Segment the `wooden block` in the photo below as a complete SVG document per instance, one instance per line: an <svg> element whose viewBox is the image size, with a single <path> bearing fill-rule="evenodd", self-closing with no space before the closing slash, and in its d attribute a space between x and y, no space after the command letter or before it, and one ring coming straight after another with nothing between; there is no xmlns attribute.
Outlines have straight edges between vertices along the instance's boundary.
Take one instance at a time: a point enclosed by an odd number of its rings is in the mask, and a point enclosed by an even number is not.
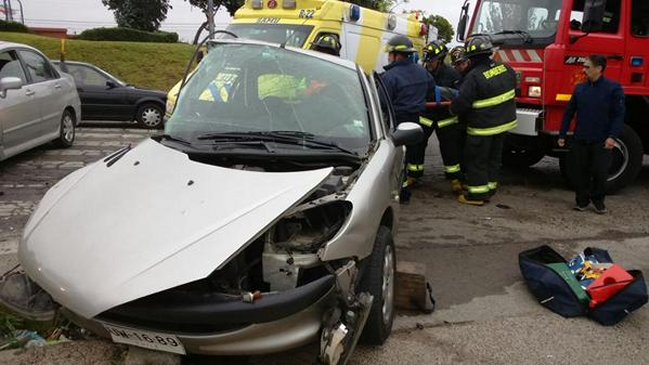
<svg viewBox="0 0 649 365"><path fill-rule="evenodd" d="M422 263L403 261L397 262L397 270L395 284L395 307L407 310L420 310L428 313L432 311L433 307L427 290L426 279L426 266Z"/></svg>

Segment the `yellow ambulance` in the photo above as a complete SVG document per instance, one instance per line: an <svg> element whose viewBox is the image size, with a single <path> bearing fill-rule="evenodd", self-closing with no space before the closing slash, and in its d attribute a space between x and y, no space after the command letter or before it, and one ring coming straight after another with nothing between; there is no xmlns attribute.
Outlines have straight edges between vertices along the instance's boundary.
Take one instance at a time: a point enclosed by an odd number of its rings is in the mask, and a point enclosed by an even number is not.
<svg viewBox="0 0 649 365"><path fill-rule="evenodd" d="M355 4L334 0L246 0L244 5L236 12L233 21L226 29L239 37L281 44L293 47L309 49L314 41L323 35L332 35L338 39L341 45L340 56L358 63L366 72L381 71L388 61L384 49L389 39L395 35L404 35L410 38L420 52L429 38L437 39L437 31L434 27L429 28L419 20L417 14L401 14L385 13L361 7ZM167 116L174 109L180 82L169 91L167 105Z"/></svg>

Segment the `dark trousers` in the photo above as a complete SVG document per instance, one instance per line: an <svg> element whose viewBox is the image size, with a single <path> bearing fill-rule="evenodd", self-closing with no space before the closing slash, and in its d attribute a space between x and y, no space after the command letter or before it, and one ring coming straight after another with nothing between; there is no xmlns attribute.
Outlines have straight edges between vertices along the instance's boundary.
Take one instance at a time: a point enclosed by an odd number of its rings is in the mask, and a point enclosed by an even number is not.
<svg viewBox="0 0 649 365"><path fill-rule="evenodd" d="M575 180L576 200L577 205L582 206L587 206L591 200L594 203L603 203L605 198L606 184L612 156L610 150L604 149L604 142L590 143L575 141L572 146L571 151L569 156L572 160L570 165L578 169L574 173Z"/></svg>
<svg viewBox="0 0 649 365"><path fill-rule="evenodd" d="M457 123L440 128L437 128L436 131L439 142L440 151L444 165L445 175L447 179L462 179L462 167L463 151L466 134L466 128L462 125Z"/></svg>
<svg viewBox="0 0 649 365"><path fill-rule="evenodd" d="M421 125L424 131L425 137L421 143L408 148L406 157L408 164L408 176L413 177L419 177L423 176L423 169L425 157L425 153L429 139L433 132L436 132L439 142L440 151L444 166L445 176L449 179L460 179L462 176L461 166L462 152L464 140L464 131L461 125L458 123L439 128L434 122L433 126L429 126Z"/></svg>
<svg viewBox="0 0 649 365"><path fill-rule="evenodd" d="M468 191L468 197L472 200L484 200L490 197L497 190L501 163L503 146L506 133L496 134L498 135L482 136L467 135L464 156L466 168L466 180Z"/></svg>
<svg viewBox="0 0 649 365"><path fill-rule="evenodd" d="M425 151L428 143L428 139L429 139L433 132L433 128L431 127L420 124L424 132L424 136L423 140L419 143L411 146L407 146L406 153L406 164L407 176L415 178L423 177L424 167Z"/></svg>

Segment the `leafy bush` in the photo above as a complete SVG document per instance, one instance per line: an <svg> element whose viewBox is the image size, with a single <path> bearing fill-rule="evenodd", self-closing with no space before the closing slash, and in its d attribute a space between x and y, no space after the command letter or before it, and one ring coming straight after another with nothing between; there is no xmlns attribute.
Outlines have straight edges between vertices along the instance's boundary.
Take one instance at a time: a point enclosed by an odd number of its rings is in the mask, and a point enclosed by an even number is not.
<svg viewBox="0 0 649 365"><path fill-rule="evenodd" d="M23 24L16 22L9 22L2 20L0 20L0 31L11 32L15 32L28 33L29 31L28 27L27 27Z"/></svg>
<svg viewBox="0 0 649 365"><path fill-rule="evenodd" d="M141 42L166 43L177 43L179 37L177 33L173 32L164 32L160 31L156 32L147 32L129 28L117 27L113 28L96 28L83 31L76 39L99 41L118 41Z"/></svg>

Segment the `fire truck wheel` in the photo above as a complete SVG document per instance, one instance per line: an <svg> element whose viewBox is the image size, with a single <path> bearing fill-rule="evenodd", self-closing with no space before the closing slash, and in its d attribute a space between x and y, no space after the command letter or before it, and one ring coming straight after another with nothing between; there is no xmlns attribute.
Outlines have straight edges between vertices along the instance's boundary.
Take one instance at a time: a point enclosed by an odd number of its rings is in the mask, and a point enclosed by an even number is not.
<svg viewBox="0 0 649 365"><path fill-rule="evenodd" d="M641 139L633 129L625 124L622 137L616 140L618 144L612 151L612 158L607 185L607 193L611 194L616 192L633 182L636 178L642 167L643 153L643 147ZM574 174L575 169L571 166L573 163L566 153L565 155L560 158L560 165L561 173L571 187L574 187L574 183L575 179Z"/></svg>

